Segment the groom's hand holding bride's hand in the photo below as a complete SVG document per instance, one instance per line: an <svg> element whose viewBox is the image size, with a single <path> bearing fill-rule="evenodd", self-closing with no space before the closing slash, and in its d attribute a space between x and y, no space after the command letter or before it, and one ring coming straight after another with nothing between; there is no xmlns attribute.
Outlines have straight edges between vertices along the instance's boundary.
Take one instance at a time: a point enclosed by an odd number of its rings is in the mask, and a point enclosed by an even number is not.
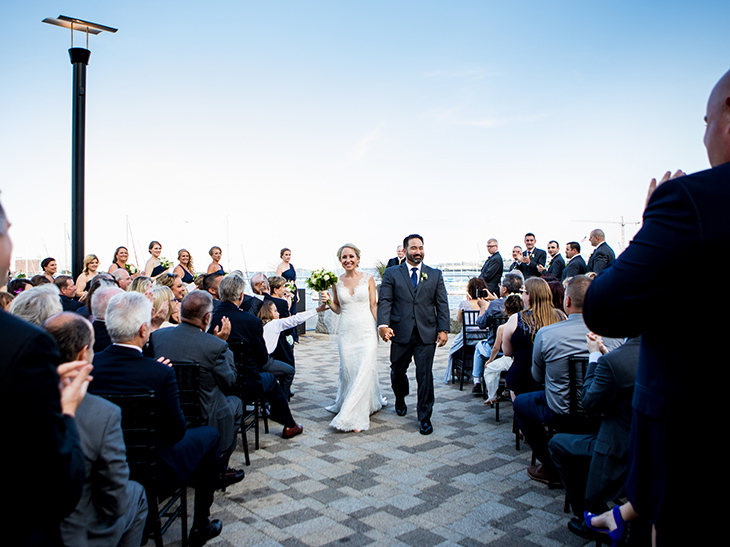
<svg viewBox="0 0 730 547"><path fill-rule="evenodd" d="M447 343L448 339L448 333L444 331L440 331L438 334L437 339L437 346L440 347L444 346Z"/></svg>
<svg viewBox="0 0 730 547"><path fill-rule="evenodd" d="M382 338L384 342L389 342L390 338L394 335L392 328L385 326L383 326L378 329L380 337Z"/></svg>

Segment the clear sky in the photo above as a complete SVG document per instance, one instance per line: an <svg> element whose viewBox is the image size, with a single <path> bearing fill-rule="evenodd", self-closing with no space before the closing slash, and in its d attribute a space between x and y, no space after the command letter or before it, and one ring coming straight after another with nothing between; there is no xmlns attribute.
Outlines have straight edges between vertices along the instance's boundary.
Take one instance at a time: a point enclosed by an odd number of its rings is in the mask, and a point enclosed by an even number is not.
<svg viewBox="0 0 730 547"><path fill-rule="evenodd" d="M620 250L620 218L639 222L648 182L670 168L692 172L709 167L702 141L706 100L714 83L730 66L727 25L730 1L397 1L121 1L38 1L1 3L0 149L2 201L11 221L16 258L54 256L64 265L66 231L70 232L71 98L70 31L40 23L43 18L63 14L119 28L118 33L90 37L91 57L87 79L86 252L96 253L107 268L115 247L126 243L140 266L146 261L149 240L162 241L164 258L174 259L180 246L189 248L200 270L210 261L206 251L214 244L224 248L224 267L273 270L281 247L293 248L292 263L301 268L336 267L335 250L346 241L360 246L366 267L391 257L402 236L415 231L425 236L426 262L485 260L487 238L498 237L503 256L531 230L543 249L549 239L582 241L593 227L602 227L615 250ZM75 32L75 45L84 47L84 35ZM627 241L638 226L628 225ZM127 236L127 217L134 239Z"/></svg>

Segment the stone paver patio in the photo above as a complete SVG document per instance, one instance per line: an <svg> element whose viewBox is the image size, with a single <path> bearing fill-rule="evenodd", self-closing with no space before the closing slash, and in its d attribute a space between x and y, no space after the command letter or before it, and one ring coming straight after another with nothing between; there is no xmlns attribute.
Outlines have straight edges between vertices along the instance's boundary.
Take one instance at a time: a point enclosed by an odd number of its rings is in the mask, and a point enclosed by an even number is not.
<svg viewBox="0 0 730 547"><path fill-rule="evenodd" d="M252 459L244 481L216 494L212 517L223 520L223 534L207 544L219 546L274 547L393 545L419 547L450 546L572 546L591 545L567 531L568 514L563 513L564 491L550 489L529 479L525 471L531 455L528 445L515 451L511 404L502 404L499 425L495 422L493 409L485 408L471 390L442 382L447 362L448 346L437 350L434 365L436 400L433 418L434 434L420 436L415 411L415 377L410 366L411 394L408 398L409 414L401 418L394 413L389 377L388 345L380 342L378 353L379 376L389 406L372 416L370 430L358 434L337 432L327 426L333 415L324 409L336 396L339 359L336 344L327 335L307 334L296 348L297 370L291 407L295 418L304 425L304 434L291 440L281 439L281 427L272 423L269 435L262 434L260 450L253 452L253 431L249 432ZM165 536L165 545L180 545L180 526L176 522ZM239 443L230 465L244 468L244 455Z"/></svg>

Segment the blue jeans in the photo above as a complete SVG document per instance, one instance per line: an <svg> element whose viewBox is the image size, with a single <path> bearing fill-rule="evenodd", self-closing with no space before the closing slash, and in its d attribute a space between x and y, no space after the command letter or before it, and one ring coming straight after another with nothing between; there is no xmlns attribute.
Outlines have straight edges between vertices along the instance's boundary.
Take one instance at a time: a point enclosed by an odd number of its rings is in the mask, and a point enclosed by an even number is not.
<svg viewBox="0 0 730 547"><path fill-rule="evenodd" d="M474 354L472 375L475 383L479 383L484 372L484 366L491 356L492 349L487 341L481 341L476 344Z"/></svg>

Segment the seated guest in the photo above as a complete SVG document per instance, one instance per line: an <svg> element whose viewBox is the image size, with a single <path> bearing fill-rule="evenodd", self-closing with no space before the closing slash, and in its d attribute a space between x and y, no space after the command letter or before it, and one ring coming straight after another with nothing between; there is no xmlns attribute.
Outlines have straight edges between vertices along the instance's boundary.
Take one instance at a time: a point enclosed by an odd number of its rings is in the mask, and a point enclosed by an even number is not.
<svg viewBox="0 0 730 547"><path fill-rule="evenodd" d="M162 247L158 241L153 240L150 244L148 249L151 256L146 263L145 268L144 275L151 278L154 278L168 270L161 263L160 258Z"/></svg>
<svg viewBox="0 0 730 547"><path fill-rule="evenodd" d="M122 290L126 291L132 282L132 279L128 271L124 268L117 268L112 274L113 278L115 279L119 286Z"/></svg>
<svg viewBox="0 0 730 547"><path fill-rule="evenodd" d="M57 271L57 263L55 259L56 258L48 257L41 262L41 268L44 270L42 275L46 278L48 282L53 283L54 281L54 277Z"/></svg>
<svg viewBox="0 0 730 547"><path fill-rule="evenodd" d="M552 294L552 301L553 307L563 313L566 311L563 308L565 288L561 282L556 278L549 276L544 276L543 279L547 282Z"/></svg>
<svg viewBox="0 0 730 547"><path fill-rule="evenodd" d="M535 336L532 357L532 376L538 384L545 384L544 390L518 395L514 400L515 419L536 457L543 465L528 466L528 475L534 480L552 485L561 483L558 474L548 450L548 438L544 425L558 429L569 430L588 426L571 413L571 392L569 358L573 356L588 356L585 340L589 331L583 319L582 309L584 297L591 280L584 276L575 276L569 280L565 294L564 307L568 316L567 320L543 327ZM613 349L619 345L619 340L606 339L606 346ZM582 388L581 378L577 378L577 390Z"/></svg>
<svg viewBox="0 0 730 547"><path fill-rule="evenodd" d="M2 335L2 350L0 354L0 412L5 418L3 426L3 448L0 452L0 467L4 472L2 491L4 502L0 518L3 545L58 545L62 543L59 526L62 519L71 513L79 501L84 481L85 460L79 441L74 415L84 396L91 365L84 363L66 363L59 369L60 357L54 340L42 329L4 311L0 311L0 331ZM10 225L0 204L0 286L5 284L10 262L12 243L8 232ZM32 510L39 504L39 495L42 499L42 510ZM32 289L38 291L51 289L51 285ZM58 292L51 296L60 305Z"/></svg>
<svg viewBox="0 0 730 547"><path fill-rule="evenodd" d="M78 313L93 322L92 304L95 292L104 287L117 287L116 281L113 276L105 272L97 275L89 284L86 296L84 300L85 307L77 310Z"/></svg>
<svg viewBox="0 0 730 547"><path fill-rule="evenodd" d="M106 310L109 302L112 297L123 292L120 288L113 286L103 286L96 290L93 294L92 302L93 326L95 341L93 345L93 352L98 353L110 346L112 342L107 329L105 321Z"/></svg>
<svg viewBox="0 0 730 547"><path fill-rule="evenodd" d="M76 292L76 287L71 276L61 275L54 280L54 283L59 290L63 311L70 311L75 312L80 308L84 307L84 304L73 299Z"/></svg>
<svg viewBox="0 0 730 547"><path fill-rule="evenodd" d="M15 296L5 291L0 291L0 309L6 312L8 312L11 303Z"/></svg>
<svg viewBox="0 0 730 547"><path fill-rule="evenodd" d="M129 292L136 292L145 295L150 301L152 304L153 298L152 290L153 284L151 278L144 276L139 276L133 279L127 290Z"/></svg>
<svg viewBox="0 0 730 547"><path fill-rule="evenodd" d="M581 402L587 414L604 415L597 435L557 433L549 443L550 454L565 487L567 496L576 518L571 520L569 528L578 534L590 532L583 519L584 510L599 514L607 509L606 502L625 497L625 486L628 457L628 449L632 410L631 405L639 356L640 338L629 339L625 344L609 352L600 338L590 333L588 337L589 364L582 390Z"/></svg>
<svg viewBox="0 0 730 547"><path fill-rule="evenodd" d="M267 277L262 273L258 273L251 277L251 287L254 297L249 299L245 298L248 295L244 295L244 301L247 303L241 307L245 311L249 311L252 315L257 316L266 295L268 295L270 290Z"/></svg>
<svg viewBox="0 0 730 547"><path fill-rule="evenodd" d="M229 342L243 342L242 353L235 355L238 363L244 367L245 376L240 379L244 386L247 398L263 397L270 405L271 419L283 425L283 438L290 438L302 433L303 427L295 422L291 414L286 395L272 374L261 371L268 361L268 354L263 334L263 325L260 319L238 308L243 300L245 281L242 276L234 273L227 275L220 281L219 290L222 301L214 313L209 332L215 332L216 328L223 327L225 317L230 321L230 329Z"/></svg>
<svg viewBox="0 0 730 547"><path fill-rule="evenodd" d="M7 292L15 296L16 296L25 290L33 287L33 284L28 279L24 278L16 278L9 282L6 288Z"/></svg>
<svg viewBox="0 0 730 547"><path fill-rule="evenodd" d="M560 278L562 282L577 275L584 275L587 271L587 266L585 261L581 255L581 248L579 242L570 242L566 244L565 254L568 260Z"/></svg>
<svg viewBox="0 0 730 547"><path fill-rule="evenodd" d="M403 245L398 245L396 249L396 257L391 258L386 265L386 269L392 267L397 266L403 263L405 259L406 254Z"/></svg>
<svg viewBox="0 0 730 547"><path fill-rule="evenodd" d="M206 332L211 322L213 311L213 299L208 293L201 291L194 291L184 298L181 307L181 323L175 328L157 330L150 337L150 348L155 357L166 357L174 363L196 363L200 365L200 397L202 418L206 425L213 427L220 433L222 468L229 474L244 473L228 468L228 462L236 446L236 434L240 426L243 413L243 406L239 398L230 394L235 386L236 380L236 372L232 354L224 340Z"/></svg>
<svg viewBox="0 0 730 547"><path fill-rule="evenodd" d="M517 272L512 272L505 275L500 285L500 298L490 301L486 299L480 299L476 301L480 310L480 314L477 320L477 326L483 330L490 329L487 339L477 343L474 352L472 372L474 384L472 393L478 394L482 393L481 379L486 361L491 358L492 350L495 346L497 330L496 326L497 320L505 318L505 303L508 296L519 293L523 284L522 275Z"/></svg>
<svg viewBox="0 0 730 547"><path fill-rule="evenodd" d="M47 277L43 274L39 274L32 277L31 277L30 281L33 286L38 286L44 284L49 284L53 281L49 281Z"/></svg>
<svg viewBox="0 0 730 547"><path fill-rule="evenodd" d="M218 272L225 274L223 267L219 263L221 259L222 255L222 250L219 246L214 246L209 250L209 254L213 260L207 269L207 274Z"/></svg>
<svg viewBox="0 0 730 547"><path fill-rule="evenodd" d="M179 276L183 284L187 285L193 282L195 278L195 270L193 260L189 252L184 248L179 250L178 255L178 264L172 272Z"/></svg>
<svg viewBox="0 0 730 547"><path fill-rule="evenodd" d="M203 277L203 290L207 292L212 296L214 305L214 311L220 303L219 291L218 288L222 278L224 274L220 272L214 272Z"/></svg>
<svg viewBox="0 0 730 547"><path fill-rule="evenodd" d="M75 284L77 288L76 296L82 301L86 298L87 292L90 287L91 282L98 272L99 264L99 260L97 256L93 254L88 254L84 259L82 272L76 280Z"/></svg>
<svg viewBox="0 0 730 547"><path fill-rule="evenodd" d="M291 397L291 386L296 370L288 364L275 360L272 355L277 346L280 333L305 322L310 318L327 309L327 304L322 304L317 309L308 310L286 318L281 318L274 302L264 302L259 312L259 317L263 323L263 335L269 355L267 363L263 366L262 371L272 373L278 380L287 398Z"/></svg>
<svg viewBox="0 0 730 547"><path fill-rule="evenodd" d="M155 391L155 430L164 490L169 491L183 483L195 487L195 498L193 524L190 534L190 545L198 546L219 535L223 527L219 520L209 521L210 509L213 502L215 488L219 483L219 435L215 429L207 426L188 429L179 402L177 382L174 370L169 366L142 355L142 349L150 337L152 306L146 297L134 291L116 295L110 300L106 313L106 323L113 345L95 356L93 379L90 391L94 393L119 394Z"/></svg>
<svg viewBox="0 0 730 547"><path fill-rule="evenodd" d="M472 278L468 281L466 291L467 291L466 298L459 303L459 307L457 313L457 322L463 324L463 311L468 310L479 311L479 306L477 296L479 290L487 289L487 282L480 278ZM449 355L448 364L444 378L444 383L448 383L452 375L453 360L461 351L463 347L463 330L461 327L453 340L449 350ZM465 369L462 364L462 371Z"/></svg>
<svg viewBox="0 0 730 547"><path fill-rule="evenodd" d="M80 501L73 512L61 524L61 534L65 546L96 546L139 545L142 539L147 513L147 503L144 489L140 484L130 480L121 425L121 413L119 407L97 396L87 394L76 411L75 418L82 449L86 460L85 481ZM63 362L80 361L91 363L93 359L94 336L92 326L87 320L77 314L66 312L54 316L45 321L43 326L56 341ZM104 290L120 290L110 288L97 292L97 299Z"/></svg>
<svg viewBox="0 0 730 547"><path fill-rule="evenodd" d="M252 286L255 294L264 298L258 302L252 299L250 311L252 314L255 308L257 317L261 307L260 303L267 302L274 302L281 318L290 317L289 302L283 298L274 295L270 282L272 279L277 285L277 294L283 295L285 290L285 280L283 277L275 276L271 278L264 277L263 274L258 274L252 278ZM272 355L275 359L295 367L295 361L292 343L287 338L288 332L283 331L279 335L278 345ZM263 276L263 280L257 276ZM257 279L254 285L253 279Z"/></svg>
<svg viewBox="0 0 730 547"><path fill-rule="evenodd" d="M153 322L153 332L160 328L164 328L173 327L179 323L179 307L174 305L174 296L171 290L165 286L154 286L152 290L153 296L153 316L159 318L159 322Z"/></svg>
<svg viewBox="0 0 730 547"><path fill-rule="evenodd" d="M63 311L59 295L58 288L53 284L45 284L24 291L17 296L10 305L10 313L35 325L40 326L46 319Z"/></svg>
<svg viewBox="0 0 730 547"><path fill-rule="evenodd" d="M487 390L488 399L484 401L484 405L491 405L497 402L500 372L509 370L513 361L512 357L504 355L500 356L502 352L502 342L505 325L503 324L496 329L496 335L494 344L492 347L490 356L484 365L485 386ZM520 295L516 294L512 294L505 298L504 307L505 316L510 317L524 309L524 303Z"/></svg>
<svg viewBox="0 0 730 547"><path fill-rule="evenodd" d="M155 279L154 284L157 286L163 286L169 288L173 294L173 298L179 302L181 302L185 295L185 286L179 274L173 273L164 273L156 278Z"/></svg>

